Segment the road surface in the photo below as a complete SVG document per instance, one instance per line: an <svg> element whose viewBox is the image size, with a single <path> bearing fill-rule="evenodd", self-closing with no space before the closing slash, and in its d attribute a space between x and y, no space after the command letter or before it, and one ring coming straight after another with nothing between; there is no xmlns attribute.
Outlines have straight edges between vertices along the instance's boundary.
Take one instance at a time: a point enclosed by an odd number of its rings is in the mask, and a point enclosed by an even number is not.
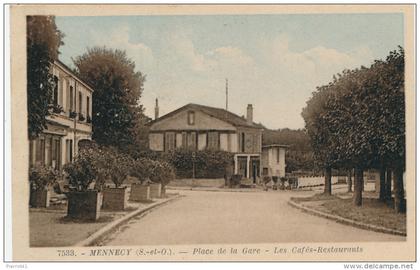
<svg viewBox="0 0 420 270"><path fill-rule="evenodd" d="M354 242L377 241L405 241L403 237L363 230L305 213L288 205L287 202L290 196L305 195L305 192L276 191L266 192L223 192L201 191L179 191L184 197L159 208L143 217L133 219L118 230L105 238L101 245L161 245L192 244L276 243L299 242Z"/></svg>

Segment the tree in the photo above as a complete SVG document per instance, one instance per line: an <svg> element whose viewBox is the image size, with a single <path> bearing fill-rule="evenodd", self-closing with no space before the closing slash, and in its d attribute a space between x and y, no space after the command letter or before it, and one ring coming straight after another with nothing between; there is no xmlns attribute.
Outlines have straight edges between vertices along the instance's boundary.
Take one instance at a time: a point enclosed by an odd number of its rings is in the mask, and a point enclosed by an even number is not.
<svg viewBox="0 0 420 270"><path fill-rule="evenodd" d="M354 192L353 196L354 204L360 206L362 202L363 178L363 170L369 168L378 168L382 170L381 178L389 187L389 180L385 179L384 169L390 166L393 170L394 178L395 208L398 213L404 210L404 193L402 180L405 163L405 115L404 92L404 50L400 47L398 51L392 51L385 61L377 60L368 68L363 67L353 70L346 70L334 77L333 81L329 84L318 88L302 113L313 148L315 156L327 169L332 166L349 169L353 166L355 171ZM381 192L386 193L387 188L383 188ZM328 187L324 188L328 194ZM326 176L326 186L328 184Z"/></svg>
<svg viewBox="0 0 420 270"><path fill-rule="evenodd" d="M312 98L307 102L307 106L303 109L302 114L305 121L305 127L311 141L311 145L314 153L315 160L320 167L324 168L325 172L325 176L324 193L330 195L331 195L331 168L335 165L334 154L334 145L329 127L328 119L326 114L328 111L330 92L331 94L333 84L331 82L330 84L317 88L317 91L312 93Z"/></svg>
<svg viewBox="0 0 420 270"><path fill-rule="evenodd" d="M65 36L57 29L54 16L27 16L27 99L28 121L28 139L36 138L46 127L46 116L48 116L52 107L52 95L55 84L53 76L51 73L51 65L58 56L59 52L59 47L63 44L62 39Z"/></svg>
<svg viewBox="0 0 420 270"><path fill-rule="evenodd" d="M76 68L76 72L88 83L94 88L93 99L93 116L92 120L93 128L93 138L99 145L114 146L126 152L136 146L136 133L141 126L138 123L142 121L143 113L143 107L139 103L145 79L145 76L140 72L136 72L134 62L127 57L125 51L108 49L104 47L95 47L90 49L84 54L73 59Z"/></svg>

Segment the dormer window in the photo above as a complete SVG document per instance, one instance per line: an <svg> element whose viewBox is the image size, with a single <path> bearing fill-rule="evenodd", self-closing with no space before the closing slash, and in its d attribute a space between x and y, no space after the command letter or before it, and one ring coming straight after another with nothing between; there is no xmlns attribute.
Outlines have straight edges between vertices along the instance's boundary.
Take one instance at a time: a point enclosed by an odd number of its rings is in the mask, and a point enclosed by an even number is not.
<svg viewBox="0 0 420 270"><path fill-rule="evenodd" d="M193 111L189 111L188 114L188 125L194 125L195 123L195 112Z"/></svg>

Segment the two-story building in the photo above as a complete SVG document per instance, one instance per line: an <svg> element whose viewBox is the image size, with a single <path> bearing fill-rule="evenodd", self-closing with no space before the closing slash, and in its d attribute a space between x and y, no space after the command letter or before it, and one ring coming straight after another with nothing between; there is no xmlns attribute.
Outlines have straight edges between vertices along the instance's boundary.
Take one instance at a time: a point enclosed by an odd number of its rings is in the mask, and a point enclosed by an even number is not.
<svg viewBox="0 0 420 270"><path fill-rule="evenodd" d="M93 89L75 74L66 65L59 61L56 61L52 64L51 71L54 76L55 84L52 100L55 106L60 109L54 111L47 118L47 127L38 138L34 140L30 140L29 161L30 165L38 164L50 166L60 170L64 164L72 161L74 157L78 152L78 143L83 140L91 140L92 132L92 101Z"/></svg>
<svg viewBox="0 0 420 270"><path fill-rule="evenodd" d="M159 118L159 109L156 99L155 118L150 124L149 137L149 146L152 151L170 151L179 148L185 148L193 150L221 150L234 153L234 174L241 174L244 178L252 179L255 184L260 176L262 145L262 136L263 126L253 122L253 109L251 104L248 104L246 118L237 115L224 109L194 104L188 104Z"/></svg>

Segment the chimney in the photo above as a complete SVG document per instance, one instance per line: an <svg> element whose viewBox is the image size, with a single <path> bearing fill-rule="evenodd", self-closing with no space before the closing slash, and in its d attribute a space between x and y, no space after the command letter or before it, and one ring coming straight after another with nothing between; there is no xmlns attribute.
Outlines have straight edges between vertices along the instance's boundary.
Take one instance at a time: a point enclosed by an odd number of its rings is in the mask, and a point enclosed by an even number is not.
<svg viewBox="0 0 420 270"><path fill-rule="evenodd" d="M253 123L253 109L252 104L248 104L247 108L247 112L246 119L249 124Z"/></svg>
<svg viewBox="0 0 420 270"><path fill-rule="evenodd" d="M159 109L158 104L158 100L156 97L155 104L155 119L159 118Z"/></svg>

